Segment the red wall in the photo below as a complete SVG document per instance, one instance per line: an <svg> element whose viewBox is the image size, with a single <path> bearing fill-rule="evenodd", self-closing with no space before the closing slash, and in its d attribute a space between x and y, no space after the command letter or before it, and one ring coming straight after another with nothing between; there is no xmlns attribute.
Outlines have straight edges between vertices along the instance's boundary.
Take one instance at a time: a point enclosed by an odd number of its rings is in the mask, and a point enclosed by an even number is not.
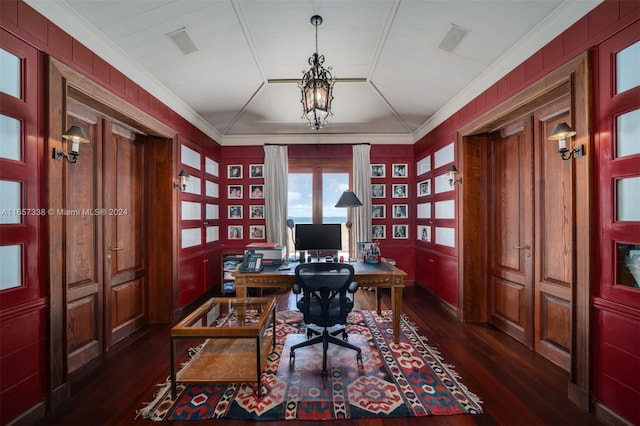
<svg viewBox="0 0 640 426"><path fill-rule="evenodd" d="M382 204L386 206L386 217L382 219L372 219L372 225L386 225L386 238L379 240L381 253L385 258L395 260L398 267L407 273L405 280L411 281L415 280L415 257L416 227L415 222L417 187L415 164L412 145L371 145L370 164L385 164L385 178L372 178L372 184L382 184L386 185L385 198L372 198L372 204ZM408 204L408 219L394 219L392 214L393 204ZM392 198L392 184L406 184L408 189L408 198ZM408 224L408 230L407 239L393 239L393 224L397 225ZM393 164L407 164L407 178L394 178L392 172Z"/></svg>
<svg viewBox="0 0 640 426"><path fill-rule="evenodd" d="M445 121L413 146L372 147L372 163L381 162L389 163L400 162L415 166L415 161L440 144L456 139L457 129L501 103L578 54L589 49L634 20L638 19L640 3L636 0L607 0L546 46ZM183 137L209 149L216 149L217 143L70 36L19 0L1 0L0 5L0 25L4 28L43 52L57 58L174 129ZM22 342L9 331L15 328L0 315L2 346L19 344L42 356L39 367L46 365L46 321L37 312L42 312L39 308L25 313L21 329L35 330L35 333ZM415 220L410 218L410 239L400 241L386 240L381 243L384 256L396 259L400 267L410 273L417 268L416 277L424 277L423 255L414 250L415 242ZM453 279L456 254L444 249L435 249L430 255L446 257L445 268L428 273L432 289L446 301L455 305L457 296L457 280ZM17 393L9 389L0 395L3 414L3 423L25 411L27 407L14 402L20 400L27 404L34 404L45 397L41 381L27 388L25 393ZM264 158L260 147L234 148L221 151L221 175L226 177L226 165L241 160L246 172L253 159ZM593 368L600 371L615 366L622 361L612 352L608 352L608 342L597 342L602 361ZM618 413L628 418L634 418L627 410L637 410L639 403L622 403ZM18 382L22 379L2 366L2 383ZM409 172L410 203L415 207L415 172ZM597 325L604 330L621 326L616 322L609 323L606 315L602 315ZM632 381L626 385L637 395L639 383ZM221 202L220 217L226 217L226 206ZM29 377L30 367L23 372L23 378ZM221 238L226 225L222 219ZM221 179L221 192L227 184ZM632 323L637 324L637 317L631 316ZM240 153L248 154L246 158L239 158ZM385 223L392 224L395 220L387 219ZM41 93L41 103L47 98ZM43 263L47 256L40 254ZM627 398L621 391L620 398ZM39 129L47 127L40 123ZM44 138L44 131L39 137Z"/></svg>
<svg viewBox="0 0 640 426"><path fill-rule="evenodd" d="M579 54L592 49L640 18L640 2L635 0L606 0L592 11L445 121L416 143L414 154L417 160L434 151L438 145L457 140L457 131L466 124L486 113ZM598 302L593 324L594 335L603 337L593 342L594 398L633 424L638 424L640 416L640 314L638 310L617 306L618 312L612 309L613 303L606 307L604 302ZM440 297L456 306L457 280L451 278L457 276L457 254L437 247L427 251L418 244L416 251L416 280ZM602 121L598 115L598 106L594 104L592 108L594 125L593 134L596 142L601 131ZM597 94L599 87L609 87L609 81L599 81L597 75L593 75L593 86ZM593 235L599 236L607 225L600 217ZM429 266L435 257L446 266L435 268ZM595 293L606 290L603 283L595 282ZM600 254L596 253L595 260L600 259ZM597 194L593 194L597 204Z"/></svg>
<svg viewBox="0 0 640 426"><path fill-rule="evenodd" d="M28 44L68 65L133 105L141 109L175 130L180 135L216 153L217 143L110 65L23 2L16 0L0 0L0 26ZM47 391L48 349L48 297L41 301L17 300L18 306L0 310L0 424L6 424L38 404L45 401ZM39 113L37 118L25 125L38 128L38 135L29 135L34 144L38 143L38 158L45 158L42 143L46 135L46 84L38 84L34 81L27 81L27 92L37 91ZM39 259L39 266L43 271L46 260L46 239L41 236L38 245L40 253L29 253ZM41 197L32 208L46 205L46 183L42 172L39 190ZM46 81L45 60L40 60L37 71L38 81ZM47 281L43 277L35 291L47 294ZM33 61L28 63L29 68L37 66ZM3 37L3 44L8 40Z"/></svg>
<svg viewBox="0 0 640 426"><path fill-rule="evenodd" d="M386 258L394 259L400 268L407 272L406 280L413 280L413 273L415 266L413 259L414 255L413 247L416 236L413 215L415 208L415 176L412 145L372 145L371 150L371 164L383 163L387 167L387 178L376 180L376 183L385 183L387 187L387 196L383 199L376 199L375 203L387 205L387 218L373 222L387 225L387 238L380 241L381 251ZM250 225L265 225L265 220L249 219L249 206L264 204L264 200L250 199L248 193L251 185L264 184L264 179L251 178L249 174L250 164L264 164L264 150L262 146L251 146L231 147L222 147L222 161L220 169L220 185L221 203L220 207L221 225L221 240L223 250L241 249L249 243L261 241L250 239L248 234ZM288 145L288 158L335 158L339 157L350 158L352 154L351 145ZM407 183L410 195L405 199L396 199L391 197L391 185L397 183ZM409 204L409 219L392 219L391 210L393 204ZM391 234L392 224L409 224L409 235L407 239L392 239ZM391 168L394 163L408 164L408 178L392 178ZM243 185L243 197L239 200L228 200L226 194L228 185ZM243 237L240 241L227 239L227 226L243 226ZM228 205L243 205L243 220L228 219ZM231 165L242 165L243 177L239 179L228 179L227 168Z"/></svg>
<svg viewBox="0 0 640 426"><path fill-rule="evenodd" d="M250 189L252 185L264 185L264 178L250 178L250 165L264 164L264 146L244 146L222 147L222 161L220 167L220 215L221 219L220 236L223 250L242 250L247 244L258 242L266 242L266 239L250 239L249 232L251 226L265 226L265 219L250 219L250 205L264 205L264 199L250 198ZM243 214L242 219L228 219L228 205L241 205ZM242 186L242 199L228 200L228 185ZM228 239L228 226L243 227L242 239ZM227 168L231 165L242 165L242 178L229 178Z"/></svg>

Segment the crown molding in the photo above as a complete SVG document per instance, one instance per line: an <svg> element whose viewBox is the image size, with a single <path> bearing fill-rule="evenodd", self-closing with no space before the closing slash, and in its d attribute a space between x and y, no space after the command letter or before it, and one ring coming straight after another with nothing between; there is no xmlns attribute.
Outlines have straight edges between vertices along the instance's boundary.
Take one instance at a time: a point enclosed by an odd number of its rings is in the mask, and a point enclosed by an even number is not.
<svg viewBox="0 0 640 426"><path fill-rule="evenodd" d="M487 68L467 86L435 113L413 133L415 143L433 130L506 75L529 58L543 47L605 0L565 0L557 7L551 13L510 48L496 61Z"/></svg>
<svg viewBox="0 0 640 426"><path fill-rule="evenodd" d="M101 32L96 31L96 28L65 1L53 1L23 0L27 4L62 29L115 68L203 132L216 141L221 141L224 136L201 116L170 90L154 76L142 67L116 44L110 40Z"/></svg>

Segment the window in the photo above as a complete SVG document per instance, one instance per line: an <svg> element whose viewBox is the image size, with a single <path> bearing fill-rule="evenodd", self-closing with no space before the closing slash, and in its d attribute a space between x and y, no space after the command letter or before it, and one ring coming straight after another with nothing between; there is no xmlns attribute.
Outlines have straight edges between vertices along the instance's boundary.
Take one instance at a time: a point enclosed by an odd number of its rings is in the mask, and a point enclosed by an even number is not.
<svg viewBox="0 0 640 426"><path fill-rule="evenodd" d="M324 166L302 167L290 166L288 182L288 218L292 219L295 224L302 223L338 223L343 224L342 235L342 251L348 252L348 231L346 227L348 216L348 209L334 207L343 192L350 187L350 166ZM289 242L291 252L293 252L292 242Z"/></svg>
<svg viewBox="0 0 640 426"><path fill-rule="evenodd" d="M601 76L599 115L602 154L598 156L601 185L598 203L601 220L601 248L600 257L601 271L599 296L636 309L640 307L640 299L636 296L640 289L640 215L636 203L640 195L640 150L638 144L640 136L640 76L640 42L638 38L638 24L635 25L604 42L600 47L598 68Z"/></svg>
<svg viewBox="0 0 640 426"><path fill-rule="evenodd" d="M53 213L42 206L40 200L40 190L38 178L38 148L39 140L37 97L39 92L37 68L37 51L19 40L3 32L1 40L0 57L0 191L2 197L0 204L0 295L0 310L36 299L42 294L39 264L39 240L41 217ZM25 91L23 87L29 87L33 90Z"/></svg>

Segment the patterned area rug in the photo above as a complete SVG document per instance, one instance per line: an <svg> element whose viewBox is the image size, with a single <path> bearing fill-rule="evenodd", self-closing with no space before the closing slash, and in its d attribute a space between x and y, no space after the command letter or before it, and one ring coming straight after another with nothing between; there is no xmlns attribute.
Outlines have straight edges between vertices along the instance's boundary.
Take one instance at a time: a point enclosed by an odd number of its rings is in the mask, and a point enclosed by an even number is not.
<svg viewBox="0 0 640 426"><path fill-rule="evenodd" d="M256 384L244 383L226 385L218 384L178 385L177 399L172 401L169 382L163 385L153 401L140 411L139 415L156 421L218 418L268 420L298 419L303 420L323 420L351 418L473 414L482 412L480 399L468 390L459 380L451 365L445 364L437 352L427 345L427 341L403 316L399 344L394 344L390 311L386 311L380 316L373 311L353 311L347 328L349 341L362 349L362 364L357 363L355 351L333 345L329 345L328 362L329 377L325 380L321 379L322 359L322 345L315 345L297 350L294 364L290 364L289 347L307 338L302 316L298 311L277 312L276 349L270 353L263 377L263 394L259 398L255 391Z"/></svg>

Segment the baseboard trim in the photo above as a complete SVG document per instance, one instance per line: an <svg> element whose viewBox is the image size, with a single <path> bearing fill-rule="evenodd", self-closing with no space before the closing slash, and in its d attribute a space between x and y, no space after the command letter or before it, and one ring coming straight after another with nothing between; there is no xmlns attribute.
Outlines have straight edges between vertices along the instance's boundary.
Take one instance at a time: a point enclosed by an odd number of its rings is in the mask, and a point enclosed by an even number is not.
<svg viewBox="0 0 640 426"><path fill-rule="evenodd" d="M598 402L594 402L594 414L596 418L606 425L617 426L632 426L632 423L623 418L604 405Z"/></svg>
<svg viewBox="0 0 640 426"><path fill-rule="evenodd" d="M46 403L43 401L41 401L19 416L7 424L8 426L21 425L29 425L40 424L46 415Z"/></svg>
<svg viewBox="0 0 640 426"><path fill-rule="evenodd" d="M448 303L425 287L416 282L412 281L413 285L420 289L426 293L425 295L440 306L447 313L458 320L462 320L462 312L456 307Z"/></svg>

